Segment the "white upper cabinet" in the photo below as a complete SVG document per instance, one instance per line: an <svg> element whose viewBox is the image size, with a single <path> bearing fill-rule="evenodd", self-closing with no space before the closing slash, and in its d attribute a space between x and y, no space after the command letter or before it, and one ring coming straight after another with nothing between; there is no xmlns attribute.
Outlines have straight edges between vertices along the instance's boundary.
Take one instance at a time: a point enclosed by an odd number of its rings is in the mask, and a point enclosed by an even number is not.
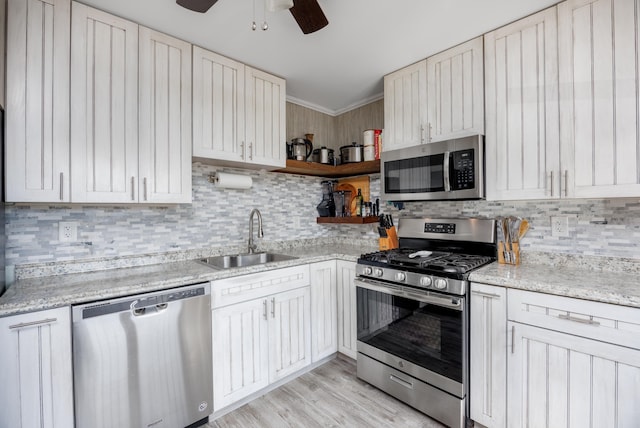
<svg viewBox="0 0 640 428"><path fill-rule="evenodd" d="M66 202L70 201L69 184L69 67L70 45L70 0L9 0L7 10L6 129L6 159L6 199L10 202Z"/></svg>
<svg viewBox="0 0 640 428"><path fill-rule="evenodd" d="M264 72L257 70L225 57L198 47L193 47L193 156L200 161L249 167L283 168L286 164L286 88L284 80Z"/></svg>
<svg viewBox="0 0 640 428"><path fill-rule="evenodd" d="M191 203L191 149L192 145L191 128L191 44L141 26L139 31L139 176L142 180L139 202L164 203Z"/></svg>
<svg viewBox="0 0 640 428"><path fill-rule="evenodd" d="M486 163L487 199L494 200L560 198L558 82L557 25L556 8L552 7L484 35L485 49L486 145Z"/></svg>
<svg viewBox="0 0 640 428"><path fill-rule="evenodd" d="M426 63L427 71L427 95L428 107L427 142L434 142L477 134L484 134L484 93L483 62L483 40L481 36L428 58Z"/></svg>
<svg viewBox="0 0 640 428"><path fill-rule="evenodd" d="M251 163L269 167L282 168L286 167L286 89L285 80L247 66L245 72L245 161Z"/></svg>
<svg viewBox="0 0 640 428"><path fill-rule="evenodd" d="M194 46L193 51L193 157L239 162L243 162L244 149L244 65L240 63L204 49Z"/></svg>
<svg viewBox="0 0 640 428"><path fill-rule="evenodd" d="M638 89L639 48L640 4L633 0L569 0L558 5L561 133L562 149L562 194L571 197L630 197L640 195L640 161L638 128L639 122Z"/></svg>
<svg viewBox="0 0 640 428"><path fill-rule="evenodd" d="M384 137L383 152L400 148L414 146L425 142L425 127L427 123L427 62L424 60L384 76Z"/></svg>
<svg viewBox="0 0 640 428"><path fill-rule="evenodd" d="M138 26L134 23L86 6L73 1L72 9L71 102L71 114L72 202L137 202L140 191L138 169Z"/></svg>

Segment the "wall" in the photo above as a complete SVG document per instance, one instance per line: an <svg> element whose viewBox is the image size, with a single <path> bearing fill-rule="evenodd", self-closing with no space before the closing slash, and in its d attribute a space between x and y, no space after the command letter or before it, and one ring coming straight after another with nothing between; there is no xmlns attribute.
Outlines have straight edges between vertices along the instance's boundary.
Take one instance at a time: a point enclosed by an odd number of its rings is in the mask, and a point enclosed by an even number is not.
<svg viewBox="0 0 640 428"><path fill-rule="evenodd" d="M7 265L144 254L211 247L245 245L248 238L248 218L252 208L258 208L264 218L264 241L282 241L323 237L333 234L332 229L316 224L316 206L321 199L320 178L215 167L194 163L193 180L193 204L159 207L137 205L125 207L22 205L10 205L6 207L7 237ZM213 171L225 171L249 175L253 178L253 188L249 190L218 189L206 180ZM59 243L57 223L61 221L73 221L78 223L78 241L73 243Z"/></svg>
<svg viewBox="0 0 640 428"><path fill-rule="evenodd" d="M313 143L315 149L323 146L334 149L337 155L340 147L354 142L363 143L363 131L369 129L384 129L384 105L383 100L379 100L337 116L331 116L287 101L287 140L303 136L307 133L314 133Z"/></svg>

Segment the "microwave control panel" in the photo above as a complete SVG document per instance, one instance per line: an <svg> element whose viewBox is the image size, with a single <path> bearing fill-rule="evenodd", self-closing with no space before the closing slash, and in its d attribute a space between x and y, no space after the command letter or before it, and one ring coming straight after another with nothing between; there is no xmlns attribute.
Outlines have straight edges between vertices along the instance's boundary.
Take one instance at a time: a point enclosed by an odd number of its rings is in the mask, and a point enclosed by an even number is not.
<svg viewBox="0 0 640 428"><path fill-rule="evenodd" d="M473 189L475 186L474 149L467 149L469 150L456 151L451 153L450 165L451 189L456 190Z"/></svg>

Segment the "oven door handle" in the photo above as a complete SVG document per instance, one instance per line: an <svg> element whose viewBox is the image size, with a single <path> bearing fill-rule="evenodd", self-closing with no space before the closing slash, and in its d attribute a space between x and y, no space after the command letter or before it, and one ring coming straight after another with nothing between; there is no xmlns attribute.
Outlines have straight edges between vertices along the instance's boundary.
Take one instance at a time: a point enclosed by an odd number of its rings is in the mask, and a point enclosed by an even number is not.
<svg viewBox="0 0 640 428"><path fill-rule="evenodd" d="M442 307L453 309L459 311L463 311L462 298L453 296L437 295L427 292L424 293L426 294L409 291L405 288L384 283L375 282L370 280L364 280L356 278L353 283L358 287L406 298Z"/></svg>

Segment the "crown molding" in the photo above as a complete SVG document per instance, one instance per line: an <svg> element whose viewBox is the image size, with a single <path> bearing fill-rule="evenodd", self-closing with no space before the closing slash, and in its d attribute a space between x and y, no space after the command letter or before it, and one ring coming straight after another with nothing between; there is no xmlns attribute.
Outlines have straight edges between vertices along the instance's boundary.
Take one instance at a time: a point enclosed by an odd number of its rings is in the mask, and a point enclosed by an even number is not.
<svg viewBox="0 0 640 428"><path fill-rule="evenodd" d="M342 109L335 110L328 109L319 105L308 102L291 96L287 96L286 101L322 113L335 117L366 105L379 100L383 98L383 93L380 93L373 96L364 99L356 103L350 105Z"/></svg>

